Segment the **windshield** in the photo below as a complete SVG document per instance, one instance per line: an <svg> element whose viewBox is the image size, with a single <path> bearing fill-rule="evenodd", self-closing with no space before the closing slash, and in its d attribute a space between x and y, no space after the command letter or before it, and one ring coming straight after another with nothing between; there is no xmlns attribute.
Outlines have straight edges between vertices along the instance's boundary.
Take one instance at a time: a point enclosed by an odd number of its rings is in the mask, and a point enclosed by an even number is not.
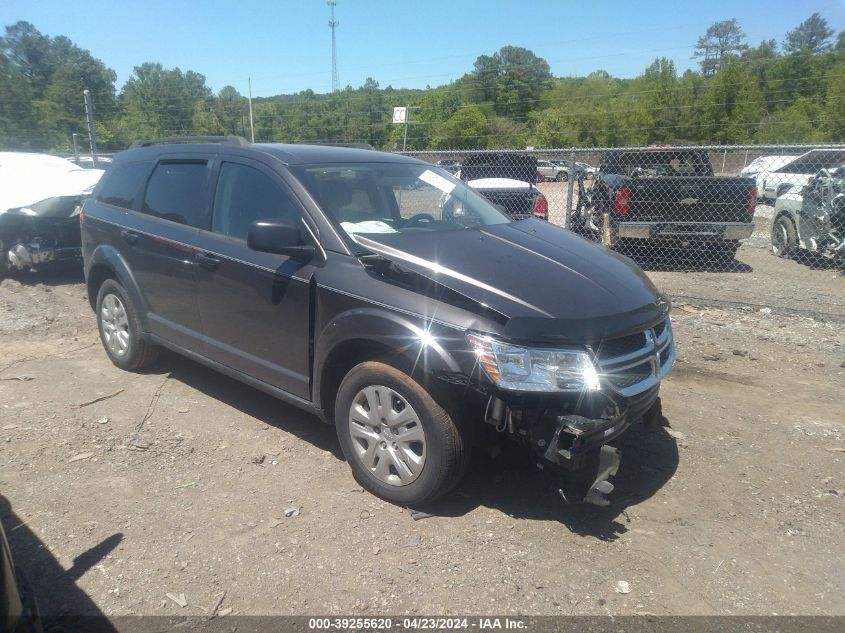
<svg viewBox="0 0 845 633"><path fill-rule="evenodd" d="M478 194L444 170L435 167L410 163L348 163L335 165L327 164L290 167L291 171L302 183L354 250L364 250L353 240L355 234L408 233L472 229L488 225L508 223L510 219Z"/></svg>

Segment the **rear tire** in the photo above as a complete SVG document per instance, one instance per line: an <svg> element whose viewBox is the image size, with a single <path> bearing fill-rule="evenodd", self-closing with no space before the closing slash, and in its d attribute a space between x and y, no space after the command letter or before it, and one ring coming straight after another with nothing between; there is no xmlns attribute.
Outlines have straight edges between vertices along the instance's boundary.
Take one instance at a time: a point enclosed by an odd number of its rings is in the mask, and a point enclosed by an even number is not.
<svg viewBox="0 0 845 633"><path fill-rule="evenodd" d="M144 340L136 307L123 286L113 279L108 279L103 282L98 292L96 304L97 321L101 341L106 352L113 364L122 369L129 371L137 370L148 366L155 362L159 353L159 348Z"/></svg>
<svg viewBox="0 0 845 633"><path fill-rule="evenodd" d="M339 441L356 481L364 488L378 497L402 506L423 506L436 500L457 485L465 470L469 455L464 439L449 414L415 381L402 371L384 363L370 361L359 364L350 371L340 385L335 406L335 423Z"/></svg>
<svg viewBox="0 0 845 633"><path fill-rule="evenodd" d="M791 218L786 215L781 215L774 221L771 236L771 246L773 254L782 258L789 258L793 257L797 249L798 244L797 233L795 226Z"/></svg>

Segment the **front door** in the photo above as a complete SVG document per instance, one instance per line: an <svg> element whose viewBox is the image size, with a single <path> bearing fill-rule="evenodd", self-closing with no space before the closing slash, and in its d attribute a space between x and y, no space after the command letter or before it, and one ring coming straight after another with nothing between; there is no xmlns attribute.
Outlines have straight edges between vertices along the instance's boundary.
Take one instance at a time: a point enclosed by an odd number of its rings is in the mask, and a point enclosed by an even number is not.
<svg viewBox="0 0 845 633"><path fill-rule="evenodd" d="M313 267L282 255L253 251L246 246L246 239L250 226L255 220L287 218L301 225L304 211L280 178L261 164L243 159L227 160L220 164L212 210L211 230L200 230L197 241L197 299L203 327L205 352L209 358L302 398L310 396L309 362L310 280Z"/></svg>

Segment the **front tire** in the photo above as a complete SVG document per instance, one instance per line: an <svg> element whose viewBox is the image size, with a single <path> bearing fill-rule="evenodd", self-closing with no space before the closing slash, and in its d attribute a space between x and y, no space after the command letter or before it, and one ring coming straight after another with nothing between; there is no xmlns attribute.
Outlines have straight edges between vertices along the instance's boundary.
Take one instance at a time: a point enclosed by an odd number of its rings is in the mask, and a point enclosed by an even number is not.
<svg viewBox="0 0 845 633"><path fill-rule="evenodd" d="M110 360L119 368L129 371L136 370L151 365L158 357L159 349L143 339L137 309L123 286L113 279L106 279L98 291L96 306L98 327L102 344Z"/></svg>
<svg viewBox="0 0 845 633"><path fill-rule="evenodd" d="M457 485L464 471L469 455L462 436L449 414L412 378L396 368L381 362L365 362L354 367L341 382L335 405L335 423L340 444L356 481L374 495L401 506L422 506L434 501Z"/></svg>
<svg viewBox="0 0 845 633"><path fill-rule="evenodd" d="M797 233L794 223L787 215L780 215L775 221L772 228L771 241L771 246L773 254L782 258L789 258L793 256L798 246Z"/></svg>

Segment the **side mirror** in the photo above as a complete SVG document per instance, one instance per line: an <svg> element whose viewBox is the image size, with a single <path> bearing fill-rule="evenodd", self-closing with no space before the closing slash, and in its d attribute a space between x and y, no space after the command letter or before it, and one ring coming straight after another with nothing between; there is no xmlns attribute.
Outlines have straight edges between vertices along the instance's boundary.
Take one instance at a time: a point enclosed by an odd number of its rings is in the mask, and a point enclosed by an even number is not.
<svg viewBox="0 0 845 633"><path fill-rule="evenodd" d="M303 243L302 232L299 226L293 223L282 220L258 220L251 225L247 238L247 244L250 249L258 251L286 255L295 259L308 260L316 253L315 245Z"/></svg>

